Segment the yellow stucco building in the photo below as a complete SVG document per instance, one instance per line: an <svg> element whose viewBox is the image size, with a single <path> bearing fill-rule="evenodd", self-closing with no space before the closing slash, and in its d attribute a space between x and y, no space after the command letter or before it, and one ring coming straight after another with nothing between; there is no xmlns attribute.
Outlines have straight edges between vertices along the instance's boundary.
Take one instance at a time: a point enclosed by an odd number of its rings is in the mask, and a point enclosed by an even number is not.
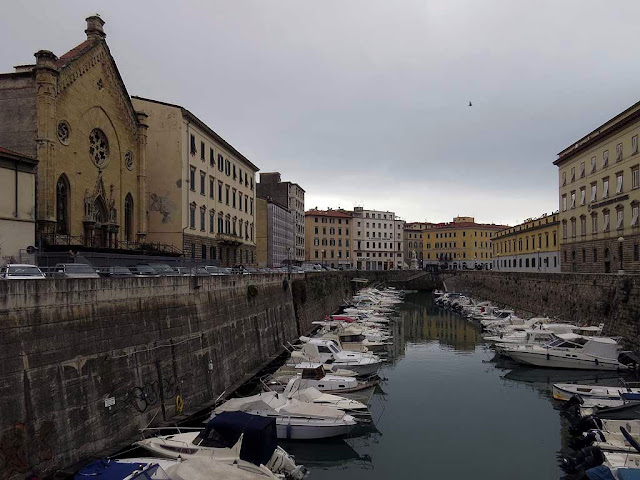
<svg viewBox="0 0 640 480"><path fill-rule="evenodd" d="M171 245L188 257L212 261L227 266L255 264L255 175L258 170L256 166L190 111L180 106L154 100L133 96L133 104L148 114L148 151L154 167L149 169L149 242L157 242Z"/></svg>
<svg viewBox="0 0 640 480"><path fill-rule="evenodd" d="M546 273L559 272L561 268L560 247L560 233L559 214L557 212L549 215L545 214L537 218L531 218L521 224L496 232L491 239L492 253L492 268L499 271L518 272L529 272Z"/></svg>
<svg viewBox="0 0 640 480"><path fill-rule="evenodd" d="M445 265L449 268L459 269L470 268L491 268L491 247L490 240L496 232L506 227L502 225L476 223L474 217L455 217L452 222L433 224L423 232L423 265Z"/></svg>
<svg viewBox="0 0 640 480"><path fill-rule="evenodd" d="M562 251L562 270L582 272L614 272L618 270L640 271L640 156L638 152L638 136L640 132L640 101L561 151L554 163L558 167L559 181L559 211Z"/></svg>
<svg viewBox="0 0 640 480"><path fill-rule="evenodd" d="M147 197L146 134L145 114L135 110L105 40L104 23L97 15L86 18L86 40L60 57L47 50L37 51L35 64L15 66L15 72L0 75L0 145L38 160L37 185L37 227L40 246L60 245L120 248L131 248L145 240L147 231Z"/></svg>

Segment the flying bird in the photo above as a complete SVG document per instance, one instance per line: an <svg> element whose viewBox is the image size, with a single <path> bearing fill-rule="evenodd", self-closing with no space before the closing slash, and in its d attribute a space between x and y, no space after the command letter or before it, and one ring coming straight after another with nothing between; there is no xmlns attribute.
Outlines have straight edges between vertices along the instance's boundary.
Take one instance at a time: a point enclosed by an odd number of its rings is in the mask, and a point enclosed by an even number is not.
<svg viewBox="0 0 640 480"><path fill-rule="evenodd" d="M468 106L471 107L472 106L472 102L470 100Z"/></svg>

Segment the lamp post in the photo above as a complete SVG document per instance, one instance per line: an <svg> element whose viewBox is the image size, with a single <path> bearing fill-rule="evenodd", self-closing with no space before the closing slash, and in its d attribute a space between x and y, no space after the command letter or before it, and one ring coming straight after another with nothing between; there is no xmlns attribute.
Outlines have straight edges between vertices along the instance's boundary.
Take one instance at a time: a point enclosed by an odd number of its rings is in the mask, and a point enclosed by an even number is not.
<svg viewBox="0 0 640 480"><path fill-rule="evenodd" d="M289 247L286 247L287 253L287 257L288 275L289 280L291 277L291 262L290 258L291 246L287 246Z"/></svg>
<svg viewBox="0 0 640 480"><path fill-rule="evenodd" d="M541 269L540 260L540 250L538 247L537 252L537 268L540 272Z"/></svg>
<svg viewBox="0 0 640 480"><path fill-rule="evenodd" d="M322 256L322 267L324 270L325 258L325 250L323 250L325 249L321 250Z"/></svg>
<svg viewBox="0 0 640 480"><path fill-rule="evenodd" d="M618 243L619 247L618 250L620 261L620 268L618 273L624 273L623 266L623 245L624 239L622 236L618 238Z"/></svg>

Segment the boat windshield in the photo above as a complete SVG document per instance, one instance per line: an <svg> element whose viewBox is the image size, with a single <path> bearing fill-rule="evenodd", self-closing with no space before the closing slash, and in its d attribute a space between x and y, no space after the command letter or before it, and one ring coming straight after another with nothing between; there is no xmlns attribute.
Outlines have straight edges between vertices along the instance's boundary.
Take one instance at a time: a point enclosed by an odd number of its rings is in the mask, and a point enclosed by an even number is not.
<svg viewBox="0 0 640 480"><path fill-rule="evenodd" d="M339 353L340 351L335 345L331 344L329 344L329 347L333 353Z"/></svg>
<svg viewBox="0 0 640 480"><path fill-rule="evenodd" d="M199 446L214 448L229 448L233 445L229 445L225 440L214 428L208 428L203 431L194 439L192 443Z"/></svg>

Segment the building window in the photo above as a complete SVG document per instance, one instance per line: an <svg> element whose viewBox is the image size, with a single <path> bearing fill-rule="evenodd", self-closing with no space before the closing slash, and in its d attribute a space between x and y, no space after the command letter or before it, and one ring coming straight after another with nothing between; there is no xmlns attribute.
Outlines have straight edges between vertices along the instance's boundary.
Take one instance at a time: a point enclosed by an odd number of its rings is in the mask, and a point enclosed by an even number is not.
<svg viewBox="0 0 640 480"><path fill-rule="evenodd" d="M603 213L603 231L607 233L610 229L610 214L609 210L604 210Z"/></svg>
<svg viewBox="0 0 640 480"><path fill-rule="evenodd" d="M205 215L206 209L204 206L200 208L200 229L201 231L205 231Z"/></svg>
<svg viewBox="0 0 640 480"><path fill-rule="evenodd" d="M585 162L582 162L580 166L580 178L584 178L585 176Z"/></svg>
<svg viewBox="0 0 640 480"><path fill-rule="evenodd" d="M632 227L638 227L639 213L640 208L638 203L632 203L631 207L632 211L632 215L631 224Z"/></svg>
<svg viewBox="0 0 640 480"><path fill-rule="evenodd" d="M623 229L624 225L624 209L619 207L616 211L617 215L617 229L619 230Z"/></svg>
<svg viewBox="0 0 640 480"><path fill-rule="evenodd" d="M192 203L190 206L190 212L189 221L190 221L189 225L190 229L195 229L195 215L196 207L195 203Z"/></svg>
<svg viewBox="0 0 640 480"><path fill-rule="evenodd" d="M593 202L595 202L597 198L597 183L595 182L591 184L591 197L590 201Z"/></svg>
<svg viewBox="0 0 640 480"><path fill-rule="evenodd" d="M128 193L125 198L124 207L124 237L127 242L131 242L133 238L133 217L134 213L133 206L133 199L132 194Z"/></svg>
<svg viewBox="0 0 640 480"><path fill-rule="evenodd" d="M608 198L609 194L609 178L607 177L603 179L603 190L602 197L603 199Z"/></svg>
<svg viewBox="0 0 640 480"><path fill-rule="evenodd" d="M563 220L562 225L562 230L563 240L565 240L568 238L567 231L567 224L566 220Z"/></svg>
<svg viewBox="0 0 640 480"><path fill-rule="evenodd" d="M254 211L254 205L253 198L251 198L250 201L250 215L252 215L253 217Z"/></svg>
<svg viewBox="0 0 640 480"><path fill-rule="evenodd" d="M191 258L195 258L196 246L193 242L190 246L191 254Z"/></svg>
<svg viewBox="0 0 640 480"><path fill-rule="evenodd" d="M567 209L567 198L566 194L563 194L561 198L562 211L566 211Z"/></svg>
<svg viewBox="0 0 640 480"><path fill-rule="evenodd" d="M219 181L218 184L218 201L221 202L222 202L223 194L223 186L222 182Z"/></svg>
<svg viewBox="0 0 640 480"><path fill-rule="evenodd" d="M237 180L237 175L236 166L234 163L233 168L233 179L236 180Z"/></svg>
<svg viewBox="0 0 640 480"><path fill-rule="evenodd" d="M632 138L632 155L634 155L638 153L638 135L634 135Z"/></svg>
<svg viewBox="0 0 640 480"><path fill-rule="evenodd" d="M191 191L195 191L195 176L196 168L192 166L190 168L190 175L189 179L190 187L189 187Z"/></svg>
<svg viewBox="0 0 640 480"><path fill-rule="evenodd" d="M202 162L203 161L205 160L205 146L204 142L201 142L201 149L200 154Z"/></svg>
<svg viewBox="0 0 640 480"><path fill-rule="evenodd" d="M574 182L575 180L575 167L572 167L570 171L571 173L571 182Z"/></svg>
<svg viewBox="0 0 640 480"><path fill-rule="evenodd" d="M59 178L56 185L56 233L63 235L69 235L69 197L70 199L69 190L70 190L69 183L66 175L62 174Z"/></svg>
<svg viewBox="0 0 640 480"><path fill-rule="evenodd" d="M580 190L580 204L581 206L585 205L586 201L586 189L585 187L581 187Z"/></svg>
<svg viewBox="0 0 640 480"><path fill-rule="evenodd" d="M203 260L207 258L207 249L206 245L201 245L201 257Z"/></svg>
<svg viewBox="0 0 640 480"><path fill-rule="evenodd" d="M195 155L197 153L197 149L196 144L195 137L192 133L190 136L190 151L192 155Z"/></svg>
<svg viewBox="0 0 640 480"><path fill-rule="evenodd" d="M592 234L594 234L595 235L597 233L598 229L597 213L593 213L591 216L592 222Z"/></svg>
<svg viewBox="0 0 640 480"><path fill-rule="evenodd" d="M202 171L200 171L200 193L201 195L205 195L205 185L206 173Z"/></svg>
<svg viewBox="0 0 640 480"><path fill-rule="evenodd" d="M209 195L211 199L214 199L215 181L216 180L212 177L209 177Z"/></svg>
<svg viewBox="0 0 640 480"><path fill-rule="evenodd" d="M213 260L217 259L216 258L216 250L214 246L211 246L209 250L210 250L210 258Z"/></svg>
<svg viewBox="0 0 640 480"><path fill-rule="evenodd" d="M582 215L580 218L581 232L580 231L582 237L586 236L587 232L587 229L586 216Z"/></svg>
<svg viewBox="0 0 640 480"><path fill-rule="evenodd" d="M635 165L637 166L635 166L631 168L632 180L632 189L637 189L640 185L640 175L639 166Z"/></svg>
<svg viewBox="0 0 640 480"><path fill-rule="evenodd" d="M590 165L591 165L590 173L594 173L596 170L596 158L594 155L591 159Z"/></svg>
<svg viewBox="0 0 640 480"><path fill-rule="evenodd" d="M223 215L221 211L218 216L217 226L218 230L218 233L223 233L224 231L224 224Z"/></svg>
<svg viewBox="0 0 640 480"><path fill-rule="evenodd" d="M225 186L225 201L226 205L229 205L230 201L230 188L229 186Z"/></svg>
<svg viewBox="0 0 640 480"><path fill-rule="evenodd" d="M577 234L576 229L576 220L575 218L571 218L571 237L575 239Z"/></svg>
<svg viewBox="0 0 640 480"><path fill-rule="evenodd" d="M623 145L622 143L618 143L616 146L616 161L618 162L622 160L623 156Z"/></svg>
<svg viewBox="0 0 640 480"><path fill-rule="evenodd" d="M209 233L214 233L215 217L215 213L212 209L210 212L209 225Z"/></svg>
<svg viewBox="0 0 640 480"><path fill-rule="evenodd" d="M616 174L616 182L617 180L616 189L616 194L618 194L622 193L623 189L623 174L624 173L620 172Z"/></svg>
<svg viewBox="0 0 640 480"><path fill-rule="evenodd" d="M225 174L228 176L232 175L231 174L231 166L230 161L229 159L225 159Z"/></svg>
<svg viewBox="0 0 640 480"><path fill-rule="evenodd" d="M221 172L225 171L224 170L224 160L223 155L219 154L218 155L218 170Z"/></svg>
<svg viewBox="0 0 640 480"><path fill-rule="evenodd" d="M232 194L232 207L235 208L236 208L237 203L236 202L236 189L233 189Z"/></svg>
<svg viewBox="0 0 640 480"><path fill-rule="evenodd" d="M571 209L575 209L576 205L576 193L575 191L571 191Z"/></svg>
<svg viewBox="0 0 640 480"><path fill-rule="evenodd" d="M214 149L212 148L210 148L210 166L213 167L215 166L215 160Z"/></svg>
<svg viewBox="0 0 640 480"><path fill-rule="evenodd" d="M593 261L594 263L597 262L598 258L598 253L597 248L594 248L593 251Z"/></svg>
<svg viewBox="0 0 640 480"><path fill-rule="evenodd" d="M607 150L606 149L603 153L603 159L602 164L603 168L607 166L608 166L609 156L609 151Z"/></svg>

